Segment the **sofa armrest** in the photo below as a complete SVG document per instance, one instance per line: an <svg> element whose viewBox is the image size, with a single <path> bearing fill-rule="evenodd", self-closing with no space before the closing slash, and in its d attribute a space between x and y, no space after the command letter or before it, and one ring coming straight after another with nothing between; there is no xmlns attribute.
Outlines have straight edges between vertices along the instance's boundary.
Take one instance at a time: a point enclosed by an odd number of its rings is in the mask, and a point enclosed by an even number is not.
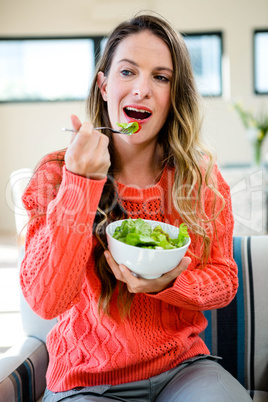
<svg viewBox="0 0 268 402"><path fill-rule="evenodd" d="M263 236L250 236L234 237L233 241L234 251L234 257L238 267L238 273L239 285L237 295L229 305L221 309L205 311L204 314L208 321L208 325L202 336L209 349L213 355L221 356L220 364L235 377L237 378L244 387L254 393L254 401L261 401L261 391L266 393L267 402L268 400L268 344L267 340L268 324L267 304L268 262L268 235Z"/></svg>
<svg viewBox="0 0 268 402"><path fill-rule="evenodd" d="M44 343L38 339L33 337L25 337L5 353L0 360L0 402L18 402L16 401L27 402L38 400L45 390L46 384L45 376L48 363L48 355L46 347Z"/></svg>

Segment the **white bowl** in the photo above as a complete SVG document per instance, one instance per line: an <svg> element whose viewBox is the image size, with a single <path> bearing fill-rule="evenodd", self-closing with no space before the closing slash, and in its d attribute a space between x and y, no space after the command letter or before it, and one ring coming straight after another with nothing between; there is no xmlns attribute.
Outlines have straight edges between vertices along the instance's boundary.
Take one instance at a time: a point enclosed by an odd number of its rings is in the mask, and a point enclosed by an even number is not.
<svg viewBox="0 0 268 402"><path fill-rule="evenodd" d="M176 267L184 256L189 246L191 241L189 236L187 244L179 248L168 250L150 249L142 248L126 244L112 237L116 227L122 224L123 220L119 220L109 224L106 229L107 238L109 251L110 251L114 259L118 264L122 264L129 268L136 276L151 279L157 278ZM164 231L168 233L171 238L177 238L179 232L179 228L166 223L148 220L143 220L149 223L153 227L160 225Z"/></svg>

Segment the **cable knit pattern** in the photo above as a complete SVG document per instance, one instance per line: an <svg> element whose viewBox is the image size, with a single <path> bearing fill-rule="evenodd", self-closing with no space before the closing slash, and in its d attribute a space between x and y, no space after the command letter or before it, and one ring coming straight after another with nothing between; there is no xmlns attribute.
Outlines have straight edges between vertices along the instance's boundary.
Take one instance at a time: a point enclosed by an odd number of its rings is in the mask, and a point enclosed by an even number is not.
<svg viewBox="0 0 268 402"><path fill-rule="evenodd" d="M105 180L96 181L72 174L53 161L40 166L23 195L23 201L31 219L27 231L25 256L21 268L20 277L22 291L31 308L42 317L48 319L58 316L58 323L48 335L47 344L50 358L47 376L47 387L54 392L67 390L74 387L124 383L144 379L170 369L186 359L209 351L199 335L206 327L206 321L201 310L219 308L228 304L237 293L237 268L232 255L232 238L233 222L229 189L216 166L215 171L219 188L227 203L216 222L217 234L211 234L212 244L211 256L206 266L200 266L201 242L191 233L192 242L190 250L195 256L187 270L180 275L171 287L157 294L135 294L129 319L121 319L116 302L116 291L111 302L111 316L103 315L99 317L97 308L101 287L96 273L92 253L96 240L92 236L92 227ZM173 170L166 167L158 184L147 189L138 189L117 183L117 189L121 200L130 217L162 221L176 225L181 224L181 219L172 206L171 189L174 176ZM212 208L212 192L207 188L204 199L206 213L210 216Z"/></svg>

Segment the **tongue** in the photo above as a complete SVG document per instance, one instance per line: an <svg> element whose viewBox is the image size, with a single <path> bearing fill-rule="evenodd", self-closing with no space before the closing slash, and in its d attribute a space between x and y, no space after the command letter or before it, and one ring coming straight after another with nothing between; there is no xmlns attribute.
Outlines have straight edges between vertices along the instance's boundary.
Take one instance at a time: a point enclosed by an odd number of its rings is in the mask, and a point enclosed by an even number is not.
<svg viewBox="0 0 268 402"><path fill-rule="evenodd" d="M127 110L126 112L128 116L134 119L135 120L142 120L148 118L150 114L145 112L140 112L131 110Z"/></svg>

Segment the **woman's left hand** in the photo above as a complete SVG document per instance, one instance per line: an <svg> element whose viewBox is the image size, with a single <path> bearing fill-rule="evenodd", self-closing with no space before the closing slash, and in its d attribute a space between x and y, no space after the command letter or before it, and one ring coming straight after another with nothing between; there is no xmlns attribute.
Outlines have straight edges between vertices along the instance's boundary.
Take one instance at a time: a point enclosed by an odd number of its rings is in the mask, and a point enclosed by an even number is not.
<svg viewBox="0 0 268 402"><path fill-rule="evenodd" d="M104 252L106 259L117 280L125 282L130 293L156 293L160 292L169 287L171 287L175 279L185 270L186 270L191 261L190 257L184 257L178 265L172 270L158 278L154 279L147 279L136 277L126 266L117 264L111 255L111 254L108 250Z"/></svg>

